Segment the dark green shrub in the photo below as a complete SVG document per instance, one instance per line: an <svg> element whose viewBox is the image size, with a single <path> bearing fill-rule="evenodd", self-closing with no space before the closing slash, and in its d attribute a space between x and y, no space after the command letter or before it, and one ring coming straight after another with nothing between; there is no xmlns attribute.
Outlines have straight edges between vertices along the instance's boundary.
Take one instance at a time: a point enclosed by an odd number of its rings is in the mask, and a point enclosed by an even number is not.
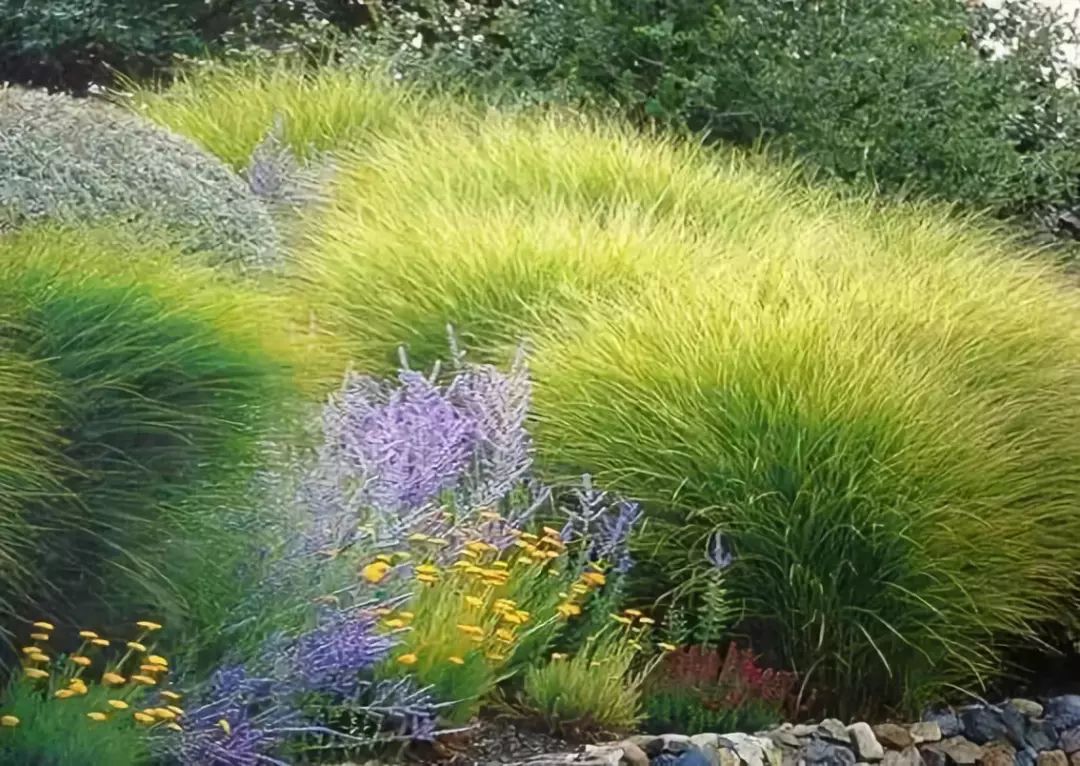
<svg viewBox="0 0 1080 766"><path fill-rule="evenodd" d="M153 232L186 251L207 252L222 261L264 266L275 258L279 245L274 223L261 201L228 168L181 137L105 103L18 89L0 89L0 231L44 219L95 225L105 220L121 220L143 236Z"/></svg>
<svg viewBox="0 0 1080 766"><path fill-rule="evenodd" d="M1 399L7 430L24 444L40 439L49 475L41 477L27 469L27 458L5 441L0 476L15 476L18 481L1 483L0 506L5 513L0 530L0 551L19 549L18 561L31 577L4 592L15 602L34 601L35 612L64 618L88 613L99 626L112 614L108 596L127 594L126 610L159 603L156 613L208 596L195 587L201 577L225 577L245 539L221 534L230 509L243 507L262 440L274 433L292 398L286 316L277 312L277 301L239 286L208 269L174 265L167 259L104 235L36 230L0 238L0 360L20 385L4 387ZM38 492L19 491L22 486L40 487Z"/></svg>
<svg viewBox="0 0 1080 766"><path fill-rule="evenodd" d="M482 4L432 4L428 15L404 14L387 31L399 67L422 76L470 82L520 100L589 102L616 108L637 118L744 144L765 140L778 150L794 153L828 176L891 193L910 192L1026 218L1077 203L1080 172L1080 102L1074 84L1059 89L1055 82L1072 74L1059 49L1073 32L1036 3L1010 3L1005 17L958 0L865 0L857 3L810 0L721 0L712 4L683 0L525 0L493 11ZM1015 51L1004 59L987 51L1015 40Z"/></svg>

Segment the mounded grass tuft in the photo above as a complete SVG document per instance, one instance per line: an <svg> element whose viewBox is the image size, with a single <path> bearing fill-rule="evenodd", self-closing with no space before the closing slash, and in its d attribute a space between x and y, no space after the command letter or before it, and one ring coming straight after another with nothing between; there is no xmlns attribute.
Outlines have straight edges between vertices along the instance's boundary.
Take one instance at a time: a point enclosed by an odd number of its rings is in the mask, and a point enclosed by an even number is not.
<svg viewBox="0 0 1080 766"><path fill-rule="evenodd" d="M1 555L23 544L17 560L32 577L25 590L9 590L11 599L65 618L81 613L101 624L111 615L107 596L126 593L125 611L146 603L159 611L199 596L198 590L171 594L172 585L212 574L244 540L232 540L210 521L220 508L242 507L264 440L280 435L298 395L297 377L309 377L302 331L293 328L289 302L233 281L210 268L187 265L153 250L143 252L125 234L34 228L0 239L0 375L11 379L2 394L4 449L0 461Z"/></svg>
<svg viewBox="0 0 1080 766"><path fill-rule="evenodd" d="M737 555L731 585L760 623L757 648L776 649L812 686L837 695L830 701L844 713L885 705L915 705L956 685L968 689L1000 672L1000 645L1030 637L1036 624L1065 619L1080 563L1080 471L1080 374L1080 294L1056 272L1018 257L1000 241L926 212L850 205L837 207L837 224L824 241L805 231L799 252L769 247L767 231L756 253L731 254L695 286L659 286L629 307L597 302L538 342L534 363L538 442L544 463L552 473L592 471L600 483L647 499L651 513L646 542L652 571L672 585L704 567L706 538L717 530L729 535Z"/></svg>
<svg viewBox="0 0 1080 766"><path fill-rule="evenodd" d="M447 324L456 326L466 346L481 357L503 361L527 329L544 325L558 309L570 310L597 294L627 300L652 281L691 280L717 257L717 243L703 235L720 221L739 233L722 247L754 249L753 231L788 225L791 216L814 216L822 200L811 196L777 214L775 201L792 183L789 174L752 169L753 160L737 156L715 157L715 164L706 163L703 150L643 138L619 127L600 128L574 118L551 116L540 120L492 115L435 115L427 125L372 140L362 148L342 153L327 205L308 214L307 243L296 263L296 275L320 306L320 322L345 341L364 367L393 370L398 346L404 344L416 364L428 365L444 354Z"/></svg>
<svg viewBox="0 0 1080 766"><path fill-rule="evenodd" d="M286 59L276 65L206 63L182 73L166 91L135 88L135 108L146 117L194 141L238 171L248 167L253 152L274 125L276 118L281 118L284 143L301 158L311 159L313 155L354 145L425 119L426 104L418 102L410 88L388 85L380 74L326 67L314 69Z"/></svg>

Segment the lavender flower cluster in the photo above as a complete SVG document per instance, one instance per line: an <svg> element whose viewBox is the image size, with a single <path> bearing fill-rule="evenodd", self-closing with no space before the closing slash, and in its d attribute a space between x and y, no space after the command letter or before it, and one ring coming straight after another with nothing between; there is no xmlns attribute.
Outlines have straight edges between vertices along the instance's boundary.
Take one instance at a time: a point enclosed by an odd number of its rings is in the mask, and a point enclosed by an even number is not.
<svg viewBox="0 0 1080 766"><path fill-rule="evenodd" d="M372 680L371 671L388 657L394 643L391 637L376 631L376 618L365 610L347 614L332 612L324 615L318 627L281 646L269 646L263 672L255 675L245 665L228 665L216 671L204 689L201 700L186 712L177 760L186 766L288 766L281 753L311 740L339 745L366 746L395 739L428 740L435 735L438 706L425 689L417 688L408 678L385 683ZM362 738L335 730L319 717L335 710L366 721L371 734Z"/></svg>
<svg viewBox="0 0 1080 766"><path fill-rule="evenodd" d="M522 524L547 497L543 488L530 487L527 480L532 464L532 445L525 424L532 387L522 353L517 355L506 373L491 365L467 365L456 352L454 369L447 383L441 382L438 367L427 376L410 369L404 359L396 382L380 381L367 376L349 375L338 393L328 403L323 412L324 441L315 466L303 488L304 502L311 508L315 538L321 546L338 549L361 540L378 548L398 547L410 534L464 538L484 531L498 535L480 513L495 506L508 506L504 524ZM506 503L508 496L524 492L526 502Z"/></svg>
<svg viewBox="0 0 1080 766"><path fill-rule="evenodd" d="M643 512L638 504L611 495L594 487L590 476L586 475L582 477L582 487L576 491L577 508L565 511L568 518L561 532L563 540L579 539L585 541L588 561L609 564L615 573L626 574L633 567L634 561L630 552L630 543L633 532L643 516Z"/></svg>

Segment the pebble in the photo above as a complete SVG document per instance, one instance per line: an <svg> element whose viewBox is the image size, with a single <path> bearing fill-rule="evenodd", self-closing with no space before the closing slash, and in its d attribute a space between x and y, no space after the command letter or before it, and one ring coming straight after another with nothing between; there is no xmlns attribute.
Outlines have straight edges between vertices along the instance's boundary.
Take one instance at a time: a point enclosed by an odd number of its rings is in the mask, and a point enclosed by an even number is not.
<svg viewBox="0 0 1080 766"><path fill-rule="evenodd" d="M1068 766L1069 763L1068 758L1064 752L1060 750L1044 751L1038 755L1037 762L1037 766Z"/></svg>
<svg viewBox="0 0 1080 766"><path fill-rule="evenodd" d="M942 740L943 734L940 725L935 721L925 721L916 723L909 727L910 733L915 744L928 743L936 742Z"/></svg>
<svg viewBox="0 0 1080 766"><path fill-rule="evenodd" d="M840 721L836 719L826 719L817 726L817 733L825 739L844 744L851 744L851 738L847 727Z"/></svg>
<svg viewBox="0 0 1080 766"><path fill-rule="evenodd" d="M711 762L700 749L694 748L683 753L676 762L676 766L714 766Z"/></svg>
<svg viewBox="0 0 1080 766"><path fill-rule="evenodd" d="M912 734L905 727L891 723L884 723L873 727L873 732L878 741L885 747L897 750L902 750L913 745L914 741Z"/></svg>
<svg viewBox="0 0 1080 766"><path fill-rule="evenodd" d="M867 722L856 722L847 728L851 739L854 743L856 753L861 760L868 763L881 761L884 757L884 749L875 736L873 730Z"/></svg>
<svg viewBox="0 0 1080 766"><path fill-rule="evenodd" d="M1015 749L1011 746L1000 742L992 744L986 748L980 761L981 766L1014 766L1016 753Z"/></svg>
<svg viewBox="0 0 1080 766"><path fill-rule="evenodd" d="M912 745L901 750L889 750L885 755L881 766L923 766L923 760L921 755L917 749Z"/></svg>
<svg viewBox="0 0 1080 766"><path fill-rule="evenodd" d="M1060 738L1060 744L1061 748L1066 754L1071 755L1080 751L1080 726L1076 726L1061 733Z"/></svg>
<svg viewBox="0 0 1080 766"><path fill-rule="evenodd" d="M620 763L624 766L649 766L650 762L648 757L641 747L630 741L625 740L617 744L618 748L622 750L622 757Z"/></svg>
<svg viewBox="0 0 1080 766"><path fill-rule="evenodd" d="M959 719L954 711L950 709L939 709L927 713L924 717L924 721L936 723L939 727L942 738L949 738L960 734L961 728Z"/></svg>
<svg viewBox="0 0 1080 766"><path fill-rule="evenodd" d="M1050 722L1044 719L1031 719L1028 724L1025 734L1025 743L1037 752L1055 749L1058 742L1058 733Z"/></svg>
<svg viewBox="0 0 1080 766"><path fill-rule="evenodd" d="M854 753L847 747L818 739L813 739L800 751L799 766L854 766L856 759Z"/></svg>
<svg viewBox="0 0 1080 766"><path fill-rule="evenodd" d="M720 735L713 733L702 733L690 737L690 742L695 746L699 748L708 747L706 746L715 748L719 747Z"/></svg>
<svg viewBox="0 0 1080 766"><path fill-rule="evenodd" d="M927 746L924 751L939 752L945 755L950 761L958 766L973 766L981 757L983 753L982 747L962 737L955 736Z"/></svg>
<svg viewBox="0 0 1080 766"><path fill-rule="evenodd" d="M1053 723L1058 730L1064 730L1080 725L1080 695L1065 695L1053 698L1047 701L1044 713L1045 717Z"/></svg>
<svg viewBox="0 0 1080 766"><path fill-rule="evenodd" d="M1025 716L1029 718L1042 718L1044 710L1043 705L1031 700L1023 698L1013 698L1009 703Z"/></svg>
<svg viewBox="0 0 1080 766"><path fill-rule="evenodd" d="M965 737L976 744L983 744L1006 737L1006 727L1001 713L993 709L979 705L963 708L960 712L960 719Z"/></svg>

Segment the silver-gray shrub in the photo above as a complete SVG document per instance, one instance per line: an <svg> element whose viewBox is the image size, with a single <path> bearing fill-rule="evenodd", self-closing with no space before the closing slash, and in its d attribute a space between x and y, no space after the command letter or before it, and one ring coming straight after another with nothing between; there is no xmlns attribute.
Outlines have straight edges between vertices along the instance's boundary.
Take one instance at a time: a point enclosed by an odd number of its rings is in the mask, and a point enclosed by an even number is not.
<svg viewBox="0 0 1080 766"><path fill-rule="evenodd" d="M242 178L193 143L101 99L79 99L14 88L0 89L0 231L39 221L85 224L121 223L165 239L186 253L208 253L217 261L249 266L271 265L279 256L280 240L270 212Z"/></svg>

